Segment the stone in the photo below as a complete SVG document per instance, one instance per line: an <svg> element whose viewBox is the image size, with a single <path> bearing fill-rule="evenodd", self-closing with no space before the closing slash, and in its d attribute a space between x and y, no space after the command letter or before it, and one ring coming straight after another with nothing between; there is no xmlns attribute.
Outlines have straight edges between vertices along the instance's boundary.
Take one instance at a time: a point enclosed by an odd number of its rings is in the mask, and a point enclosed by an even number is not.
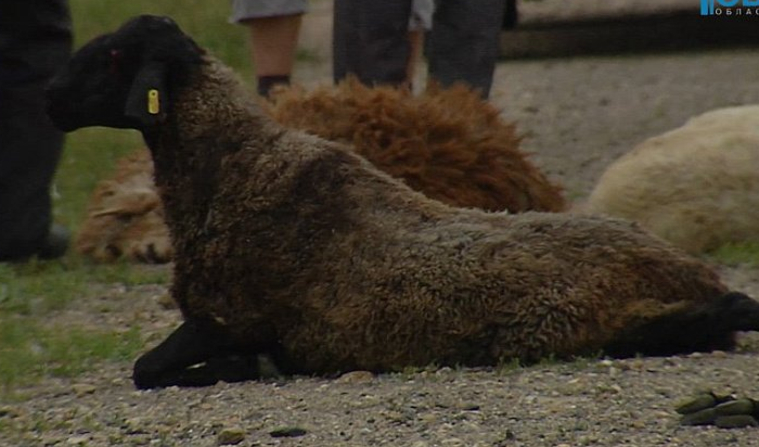
<svg viewBox="0 0 759 447"><path fill-rule="evenodd" d="M76 395L80 397L89 394L93 394L97 390L96 386L89 384L72 384L72 389Z"/></svg>
<svg viewBox="0 0 759 447"><path fill-rule="evenodd" d="M705 425L713 423L717 417L715 408L707 408L702 410L684 415L681 420L681 425L689 426L694 425Z"/></svg>
<svg viewBox="0 0 759 447"><path fill-rule="evenodd" d="M716 397L710 392L708 393L701 393L678 404L675 409L678 414L690 414L715 406L717 403Z"/></svg>
<svg viewBox="0 0 759 447"><path fill-rule="evenodd" d="M297 437L304 436L308 431L300 427L290 426L292 427L283 427L277 428L269 432L270 436L277 438L284 437Z"/></svg>
<svg viewBox="0 0 759 447"><path fill-rule="evenodd" d="M352 371L344 374L335 380L336 384L337 383L360 384L373 382L374 378L374 374L369 371Z"/></svg>
<svg viewBox="0 0 759 447"><path fill-rule="evenodd" d="M754 401L752 399L742 398L718 404L715 408L716 413L718 416L741 415L753 415L756 408Z"/></svg>
<svg viewBox="0 0 759 447"><path fill-rule="evenodd" d="M218 445L236 445L240 443L245 439L246 435L245 430L240 427L233 426L223 428L218 434L217 437L217 441Z"/></svg>
<svg viewBox="0 0 759 447"><path fill-rule="evenodd" d="M734 415L720 416L715 419L715 425L720 428L736 428L755 427L759 426L759 423L753 416L745 414L732 414Z"/></svg>

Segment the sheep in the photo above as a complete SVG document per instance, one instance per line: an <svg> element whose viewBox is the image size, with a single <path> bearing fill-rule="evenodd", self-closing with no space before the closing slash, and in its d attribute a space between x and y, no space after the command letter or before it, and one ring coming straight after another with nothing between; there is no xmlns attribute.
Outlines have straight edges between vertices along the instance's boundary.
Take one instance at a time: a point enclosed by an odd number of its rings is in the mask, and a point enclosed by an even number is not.
<svg viewBox="0 0 759 447"><path fill-rule="evenodd" d="M759 240L759 129L759 105L749 105L714 110L689 120L684 126L647 140L609 166L597 183L584 207L585 212L604 214L634 220L650 231L679 247L694 254L709 252L725 244Z"/></svg>
<svg viewBox="0 0 759 447"><path fill-rule="evenodd" d="M322 87L308 94L296 87L277 91L272 101L263 103L264 109L278 122L330 140L351 143L351 147L382 170L405 181L408 185L430 197L455 206L480 208L493 211L507 210L514 213L530 210L563 212L566 205L560 188L551 183L518 149L519 140L514 126L501 120L498 110L461 84L448 89L435 88L413 97L404 90L388 87L369 88L350 78L336 87ZM143 208L144 215L135 214L134 202L144 203L152 193L151 201L160 202L151 178L152 164L148 150L143 150L131 155L121 162L114 178L101 182L92 197L87 216L77 237L76 250L88 257L105 263L121 258L147 262L168 262L171 256L167 230L164 225L161 206Z"/></svg>
<svg viewBox="0 0 759 447"><path fill-rule="evenodd" d="M77 235L75 243L76 251L89 257L104 262L111 262L121 259L127 259L151 263L162 263L169 262L173 254L168 229L165 224L163 207L153 182L153 164L148 151L136 151L120 160L114 176L98 183L88 206L87 217Z"/></svg>
<svg viewBox="0 0 759 447"><path fill-rule="evenodd" d="M492 211L506 210L516 213L530 210L560 212L567 208L560 188L549 181L518 149L520 139L516 134L514 125L503 122L497 109L463 84L458 84L446 89L434 86L417 96L410 95L406 90L383 86L367 87L352 77L335 87L321 87L310 93L294 88L276 91L266 109L277 122L331 140L348 143L355 151L392 176L403 179L410 187L447 204L460 207L474 207Z"/></svg>
<svg viewBox="0 0 759 447"><path fill-rule="evenodd" d="M744 294L728 291L711 268L624 220L603 217L531 212L515 215L452 207L428 198L381 171L343 145L282 127L266 116L234 74L165 17L140 16L81 48L48 88L49 116L62 131L97 125L141 130L154 160L156 185L160 191L175 252L172 294L185 320L168 338L134 362L133 381L138 388L209 385L221 380L244 380L258 377L249 360L259 353L270 356L282 373L330 375L352 370L393 371L409 366L444 365L493 365L512 358L528 362L551 356L559 359L602 352L612 356L663 355L735 347L735 332L759 330L759 303Z"/></svg>

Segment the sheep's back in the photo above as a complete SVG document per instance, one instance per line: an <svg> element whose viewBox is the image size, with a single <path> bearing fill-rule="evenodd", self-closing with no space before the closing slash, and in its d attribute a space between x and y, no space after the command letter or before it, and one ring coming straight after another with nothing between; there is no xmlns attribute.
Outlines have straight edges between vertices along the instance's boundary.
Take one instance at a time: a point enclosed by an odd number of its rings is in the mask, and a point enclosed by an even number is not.
<svg viewBox="0 0 759 447"><path fill-rule="evenodd" d="M312 372L360 368L382 370L429 363L482 365L508 358L535 360L551 355L561 357L598 352L620 330L688 303L712 299L726 291L710 269L623 223L580 218L577 222L537 215L516 219L465 213L434 224L421 225L412 232L378 237L375 247L363 240L359 257L352 247L325 262L331 267L319 273L328 280L305 286L304 317L281 337L286 345ZM313 346L315 338L326 342Z"/></svg>

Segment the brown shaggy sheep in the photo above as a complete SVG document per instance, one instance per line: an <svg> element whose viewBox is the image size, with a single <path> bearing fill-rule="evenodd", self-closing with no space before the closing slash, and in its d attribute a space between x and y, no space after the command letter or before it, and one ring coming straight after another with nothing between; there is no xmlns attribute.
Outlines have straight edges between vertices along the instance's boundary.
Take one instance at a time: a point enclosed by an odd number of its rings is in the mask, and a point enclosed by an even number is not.
<svg viewBox="0 0 759 447"><path fill-rule="evenodd" d="M519 141L513 124L504 123L498 110L461 84L448 89L432 88L417 96L412 96L404 90L387 87L367 87L352 78L336 87L322 87L308 94L296 88L283 90L274 95L272 104L267 109L273 118L282 125L299 129L329 140L347 143L381 170L405 181L407 185L429 197L454 206L479 208L491 211L508 211L514 213L529 211L563 211L566 205L560 189L551 183L518 149Z"/></svg>
<svg viewBox="0 0 759 447"><path fill-rule="evenodd" d="M168 339L136 361L133 378L137 386L200 385L256 377L249 360L259 353L268 353L285 373L333 373L356 369L383 371L422 365L491 365L512 357L530 362L549 355L563 358L602 351L611 355L662 354L733 348L735 331L759 330L759 303L740 293L729 293L711 268L623 220L536 212L513 215L452 207L428 198L382 172L343 145L283 127L264 114L231 71L200 48L169 19L143 15L81 48L48 90L50 118L64 131L95 125L141 129L154 159L156 178L175 248L173 294L186 320Z"/></svg>
<svg viewBox="0 0 759 447"><path fill-rule="evenodd" d="M414 98L403 90L386 87L368 88L353 79L334 87L322 87L309 94L298 88L280 90L271 103L265 103L265 108L278 123L331 140L349 143L355 151L392 176L403 179L408 185L430 197L455 206L480 208L493 211L507 210L514 213L528 211L562 211L566 207L561 191L530 163L518 149L519 141L512 124L504 123L496 109L464 86L457 86L450 89L433 89ZM161 206L144 208L145 215L135 213L134 202L143 203L152 192L152 200L158 201L158 194L147 171L152 169L149 151L141 150L122 161L114 177L101 183L94 194L75 246L78 252L99 261L109 262L121 257L142 262L167 262L171 257L168 232L163 223ZM114 211L104 215L103 208Z"/></svg>

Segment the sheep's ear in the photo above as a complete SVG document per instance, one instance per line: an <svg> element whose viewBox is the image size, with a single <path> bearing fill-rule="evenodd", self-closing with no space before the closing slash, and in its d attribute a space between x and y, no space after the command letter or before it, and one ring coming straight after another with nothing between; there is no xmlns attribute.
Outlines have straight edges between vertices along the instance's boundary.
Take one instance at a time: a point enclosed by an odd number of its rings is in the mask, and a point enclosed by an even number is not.
<svg viewBox="0 0 759 447"><path fill-rule="evenodd" d="M139 70L134 79L128 95L125 107L125 115L130 118L136 119L142 126L147 127L154 126L162 121L168 106L168 95L166 89L166 64L158 62L149 62Z"/></svg>

